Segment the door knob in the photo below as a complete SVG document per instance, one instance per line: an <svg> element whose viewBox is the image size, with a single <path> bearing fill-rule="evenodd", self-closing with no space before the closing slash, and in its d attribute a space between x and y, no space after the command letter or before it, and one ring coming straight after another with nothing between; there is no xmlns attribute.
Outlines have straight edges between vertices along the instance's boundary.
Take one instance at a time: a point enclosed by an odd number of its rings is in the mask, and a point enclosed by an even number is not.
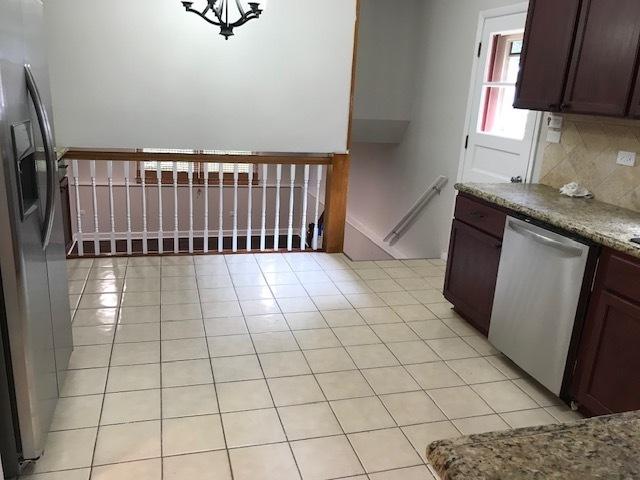
<svg viewBox="0 0 640 480"><path fill-rule="evenodd" d="M522 176L515 176L510 179L511 183L518 184L523 183L523 179Z"/></svg>

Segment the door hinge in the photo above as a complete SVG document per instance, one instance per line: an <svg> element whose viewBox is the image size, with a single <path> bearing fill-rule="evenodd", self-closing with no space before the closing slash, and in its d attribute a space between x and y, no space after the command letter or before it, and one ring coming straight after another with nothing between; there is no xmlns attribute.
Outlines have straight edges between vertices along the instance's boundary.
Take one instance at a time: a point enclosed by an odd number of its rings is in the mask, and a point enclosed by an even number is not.
<svg viewBox="0 0 640 480"><path fill-rule="evenodd" d="M465 141L464 150L468 149L469 143L469 135L467 135Z"/></svg>
<svg viewBox="0 0 640 480"><path fill-rule="evenodd" d="M480 58L481 56L482 47L482 43L481 41L478 45L477 57Z"/></svg>

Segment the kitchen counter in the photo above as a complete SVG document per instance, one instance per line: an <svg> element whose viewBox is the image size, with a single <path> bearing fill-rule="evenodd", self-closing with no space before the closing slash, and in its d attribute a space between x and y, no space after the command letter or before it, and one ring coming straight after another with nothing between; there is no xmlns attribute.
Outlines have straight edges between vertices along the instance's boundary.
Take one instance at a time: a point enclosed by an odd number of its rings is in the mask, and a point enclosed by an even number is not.
<svg viewBox="0 0 640 480"><path fill-rule="evenodd" d="M640 237L640 213L618 207L593 199L571 198L560 195L557 189L540 184L489 184L459 183L454 186L459 191L562 229L623 253L640 258L640 245L629 242L632 238Z"/></svg>
<svg viewBox="0 0 640 480"><path fill-rule="evenodd" d="M564 480L612 479L623 480L640 479L640 412L588 419L562 425L552 425L468 436L457 439L434 442L428 447L427 454L429 461L443 480L547 480L551 479Z"/></svg>

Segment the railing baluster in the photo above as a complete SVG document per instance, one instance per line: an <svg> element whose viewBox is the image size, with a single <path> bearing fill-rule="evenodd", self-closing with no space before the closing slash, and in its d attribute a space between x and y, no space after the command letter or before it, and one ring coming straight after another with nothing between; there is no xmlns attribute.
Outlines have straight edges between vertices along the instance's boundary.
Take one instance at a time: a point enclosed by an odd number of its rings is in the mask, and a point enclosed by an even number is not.
<svg viewBox="0 0 640 480"><path fill-rule="evenodd" d="M74 181L74 185L76 204L76 218L77 226L76 238L78 253L79 256L84 256L83 234L82 225L82 220L80 200L79 180L78 161L73 159L72 164L72 170Z"/></svg>
<svg viewBox="0 0 640 480"><path fill-rule="evenodd" d="M319 230L318 226L319 216L320 189L321 181L322 180L323 166L322 165L318 165L317 168L316 191L315 211L314 220L314 225L312 245L313 251L318 250L318 244Z"/></svg>
<svg viewBox="0 0 640 480"><path fill-rule="evenodd" d="M252 251L252 200L253 167L254 168L253 164L248 165L248 207L247 228L247 232L246 249L248 253Z"/></svg>
<svg viewBox="0 0 640 480"><path fill-rule="evenodd" d="M110 236L110 252L112 255L116 254L115 229L115 216L114 207L113 184L113 162L108 160L107 165L107 169L108 185L109 195L110 217L110 225L111 229Z"/></svg>
<svg viewBox="0 0 640 480"><path fill-rule="evenodd" d="M164 243L163 220L163 212L162 189L162 162L158 161L156 165L157 184L158 192L158 253L162 254L164 250Z"/></svg>
<svg viewBox="0 0 640 480"><path fill-rule="evenodd" d="M148 236L147 213L146 188L146 172L143 170L141 173L141 181L142 203L142 211L143 229L143 233L142 246L144 255L148 254Z"/></svg>
<svg viewBox="0 0 640 480"><path fill-rule="evenodd" d="M303 252L306 248L306 238L307 228L306 224L307 220L308 198L309 175L310 173L309 169L309 165L304 165L304 179L302 197L302 204L303 202L302 211L302 222L300 234L300 247Z"/></svg>
<svg viewBox="0 0 640 480"><path fill-rule="evenodd" d="M98 216L97 188L96 177L96 164L95 160L90 160L90 170L92 190L93 207L94 219L94 255L100 255L99 225Z"/></svg>
<svg viewBox="0 0 640 480"><path fill-rule="evenodd" d="M123 162L124 170L125 181L126 201L126 210L127 232L126 236L127 242L127 255L132 255L132 239L131 216L131 210L130 187L130 169L129 167L131 162L125 161Z"/></svg>
<svg viewBox="0 0 640 480"><path fill-rule="evenodd" d="M268 165L264 164L262 166L262 203L261 226L260 245L260 249L263 253L266 249L266 213L267 193L268 171Z"/></svg>
<svg viewBox="0 0 640 480"><path fill-rule="evenodd" d="M189 161L188 168L188 177L189 199L189 253L193 254L193 239L194 235L193 226L194 222L193 213L193 163Z"/></svg>
<svg viewBox="0 0 640 480"><path fill-rule="evenodd" d="M208 254L209 246L209 163L205 162L203 166L204 168L204 233L203 252Z"/></svg>
<svg viewBox="0 0 640 480"><path fill-rule="evenodd" d="M289 214L287 236L287 250L292 252L293 248L293 224L294 202L295 189L296 167L293 163L290 167L290 186L289 209Z"/></svg>
<svg viewBox="0 0 640 480"><path fill-rule="evenodd" d="M232 250L234 253L237 252L238 223L238 191L239 169L239 165L234 163L233 180L234 184L233 211L233 220L232 243Z"/></svg>
<svg viewBox="0 0 640 480"><path fill-rule="evenodd" d="M174 201L174 253L177 254L179 253L179 227L178 204L178 173L177 162L173 161L173 179Z"/></svg>
<svg viewBox="0 0 640 480"><path fill-rule="evenodd" d="M275 212L274 240L274 250L277 251L279 250L279 243L280 213L280 191L282 171L282 167L279 163L276 168L276 189Z"/></svg>
<svg viewBox="0 0 640 480"><path fill-rule="evenodd" d="M219 218L218 241L218 252L222 253L224 248L223 243L224 239L223 222L224 218L223 214L224 204L223 192L224 184L224 163L219 163L218 175L219 185Z"/></svg>

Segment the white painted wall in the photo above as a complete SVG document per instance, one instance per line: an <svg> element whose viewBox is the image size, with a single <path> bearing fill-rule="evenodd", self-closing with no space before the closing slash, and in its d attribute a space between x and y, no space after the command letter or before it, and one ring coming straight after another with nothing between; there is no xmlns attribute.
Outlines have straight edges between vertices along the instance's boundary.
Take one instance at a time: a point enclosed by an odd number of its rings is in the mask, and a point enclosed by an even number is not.
<svg viewBox="0 0 640 480"><path fill-rule="evenodd" d="M342 152L346 150L356 0L271 0L262 18L250 22L236 31L236 36L227 41L217 33L220 29L185 11L179 0L53 0L45 3L49 33L51 80L57 141L62 146L111 148L116 147L140 147L298 152Z"/></svg>
<svg viewBox="0 0 640 480"><path fill-rule="evenodd" d="M361 0L359 31L359 46L357 63L356 90L353 116L358 119L393 120L409 120L411 116L416 68L416 58L421 17L416 14L424 0L395 0L391 3L387 0Z"/></svg>
<svg viewBox="0 0 640 480"><path fill-rule="evenodd" d="M460 151L465 133L464 128L469 85L474 56L479 11L520 3L518 0L429 0L422 3L414 12L420 18L422 34L418 44L416 84L411 122L400 145L357 144L353 146L352 168L349 197L349 215L368 227L379 239L384 237L439 175L449 176L450 182L442 193L432 201L412 228L396 246L396 250L406 257L439 257L447 250L455 193L453 187L457 174Z"/></svg>

